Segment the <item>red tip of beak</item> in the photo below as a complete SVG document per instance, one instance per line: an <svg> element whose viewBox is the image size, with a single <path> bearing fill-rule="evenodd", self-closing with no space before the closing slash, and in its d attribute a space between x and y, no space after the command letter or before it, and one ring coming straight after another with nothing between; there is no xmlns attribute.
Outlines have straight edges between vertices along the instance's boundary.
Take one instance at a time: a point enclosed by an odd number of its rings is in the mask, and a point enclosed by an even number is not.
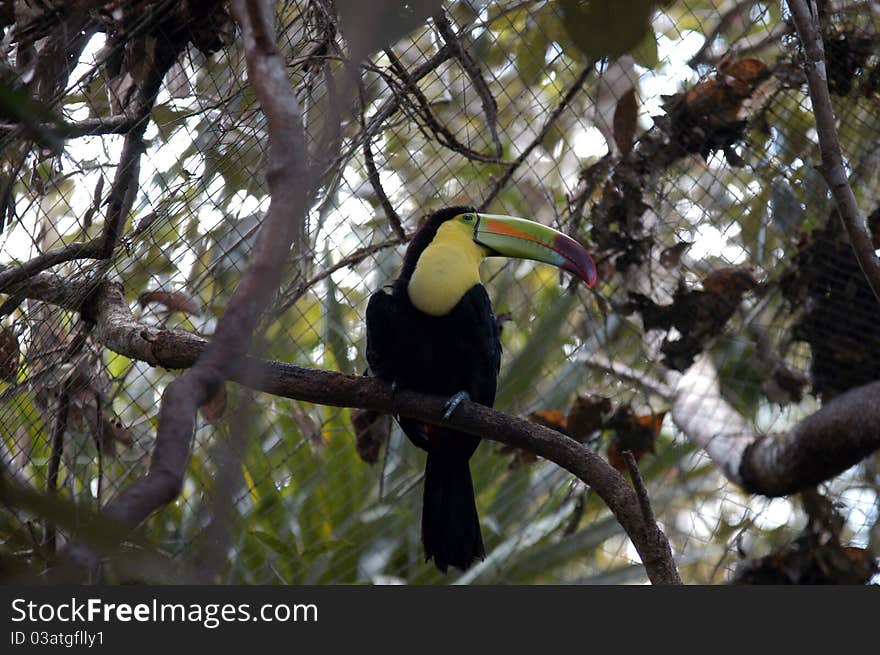
<svg viewBox="0 0 880 655"><path fill-rule="evenodd" d="M553 249L561 255L565 260L562 268L580 277L589 287L593 287L597 280L597 270L594 262L588 251L576 240L566 235L561 235L556 238Z"/></svg>

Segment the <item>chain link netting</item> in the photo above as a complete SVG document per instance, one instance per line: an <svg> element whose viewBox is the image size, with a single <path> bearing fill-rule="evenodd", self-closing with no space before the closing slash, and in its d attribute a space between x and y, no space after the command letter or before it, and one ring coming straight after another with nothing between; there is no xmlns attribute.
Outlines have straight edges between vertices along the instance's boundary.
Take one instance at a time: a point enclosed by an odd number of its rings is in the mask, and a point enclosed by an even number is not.
<svg viewBox="0 0 880 655"><path fill-rule="evenodd" d="M651 33L629 56L594 60L575 47L560 2L447 2L445 26L435 18L364 62L352 94L343 85L347 51L327 2L279 2L277 36L304 117L316 194L308 218L308 257L293 261L254 341L255 352L268 359L356 374L366 373L364 312L369 294L395 279L406 241L426 214L445 205L466 204L536 220L577 236L594 250L601 282L592 290L576 286L554 269L530 262L489 259L482 274L502 326L503 358L496 408L563 429L621 467L620 450L635 451L655 510L686 582L719 583L733 579L744 562L785 548L802 534L812 515L797 496L773 499L745 494L672 420L680 381L694 365L710 365L715 383L702 386L707 407L723 398L757 434L785 432L837 394L876 379L876 302L859 273L818 170L818 145L794 27L780 2L664 2L653 15ZM225 394L200 412L182 496L149 520L131 550L156 552L159 564L142 575L167 580L180 564L193 576L217 545L211 527L222 466L235 466L219 583L471 582L610 583L646 581L638 555L608 509L583 483L551 463L485 440L471 463L488 558L469 571L442 576L423 560L418 531L424 458L387 419L253 392L228 382ZM73 259L50 269L65 280L118 279L136 320L147 330L181 329L209 338L248 260L267 204L265 120L247 82L245 59L230 23L214 35L223 43L209 54L191 42L164 76L143 136L144 150L112 260ZM69 309L10 292L4 299L4 346L18 357L0 392L2 466L23 485L64 501L67 514L99 509L147 469L154 442L162 390L178 374L106 349L88 321ZM164 3L143 3L149 38L139 40L137 20L112 34L83 14L80 26L62 12L38 26L49 41L16 51L5 26L5 68L43 81L33 94L69 125L93 125L55 151L37 134L4 124L0 136L4 227L0 240L1 262L20 262L103 234L129 131L112 123L143 83L162 37L148 17ZM871 2L822 3L830 85L850 179L864 215L876 216L880 85L877 9ZM841 543L852 548L877 548L878 476L875 456L820 487L839 515ZM7 571L41 571L67 537L71 521L54 523L24 508L6 505L0 525ZM77 63L46 70L42 47Z"/></svg>

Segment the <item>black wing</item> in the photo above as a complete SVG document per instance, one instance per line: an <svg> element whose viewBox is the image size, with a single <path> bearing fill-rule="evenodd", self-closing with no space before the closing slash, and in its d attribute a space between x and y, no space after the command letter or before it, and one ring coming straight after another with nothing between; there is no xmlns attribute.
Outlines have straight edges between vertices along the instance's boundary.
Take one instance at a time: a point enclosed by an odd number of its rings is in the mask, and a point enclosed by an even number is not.
<svg viewBox="0 0 880 655"><path fill-rule="evenodd" d="M396 352L395 348L397 321L396 302L395 298L384 290L380 290L371 295L366 312L367 343L366 350L366 357L372 374L387 382L393 382L396 376L395 365Z"/></svg>
<svg viewBox="0 0 880 655"><path fill-rule="evenodd" d="M502 351L498 326L487 291L482 285L475 285L464 296L455 311L467 328L460 347L467 351L461 360L467 370L468 383L462 387L470 392L473 400L492 407L495 398L497 378L500 368Z"/></svg>

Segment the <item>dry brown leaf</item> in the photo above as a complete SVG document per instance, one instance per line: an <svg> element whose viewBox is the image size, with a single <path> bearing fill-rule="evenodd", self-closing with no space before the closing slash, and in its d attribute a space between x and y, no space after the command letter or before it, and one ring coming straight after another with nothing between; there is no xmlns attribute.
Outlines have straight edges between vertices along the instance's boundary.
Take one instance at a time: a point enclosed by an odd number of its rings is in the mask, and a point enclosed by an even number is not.
<svg viewBox="0 0 880 655"><path fill-rule="evenodd" d="M17 378L17 372L19 367L20 345L17 336L11 327L5 326L0 331L0 378L13 383Z"/></svg>
<svg viewBox="0 0 880 655"><path fill-rule="evenodd" d="M744 294L758 286L751 270L747 268L733 267L724 267L711 272L704 278L702 283L704 291L718 296L733 304L737 304Z"/></svg>
<svg viewBox="0 0 880 655"><path fill-rule="evenodd" d="M558 431L568 435L567 417L561 410L539 410L529 414L527 418L533 422Z"/></svg>
<svg viewBox="0 0 880 655"><path fill-rule="evenodd" d="M605 415L611 413L612 407L611 401L606 397L594 394L577 397L574 402L567 418L567 425L570 436L583 443L595 432L602 428Z"/></svg>
<svg viewBox="0 0 880 655"><path fill-rule="evenodd" d="M641 415L637 415L628 404L618 408L613 415L606 423L606 428L614 429L614 435L609 443L607 452L609 463L618 470L624 471L628 468L623 453L627 450L631 452L637 463L648 452L654 452L654 446L656 439L659 435L666 412L652 413Z"/></svg>
<svg viewBox="0 0 880 655"><path fill-rule="evenodd" d="M378 460L382 445L386 442L391 430L391 416L375 411L356 408L351 410L351 422L355 432L357 453L362 460L369 464L375 464Z"/></svg>
<svg viewBox="0 0 880 655"><path fill-rule="evenodd" d="M615 142L622 155L626 155L630 150L634 142L638 117L638 105L635 88L631 87L619 100L614 111L613 122L613 134Z"/></svg>
<svg viewBox="0 0 880 655"><path fill-rule="evenodd" d="M220 421L225 412L227 404L227 393L225 383L218 388L213 396L199 407L200 413L207 422L214 424Z"/></svg>
<svg viewBox="0 0 880 655"><path fill-rule="evenodd" d="M161 304L171 311L178 311L193 315L200 315L200 310L195 300L190 296L183 292L150 291L139 294L138 301L142 308L151 303L156 303Z"/></svg>
<svg viewBox="0 0 880 655"><path fill-rule="evenodd" d="M671 269L678 265L683 255L693 244L693 242L685 241L681 241L676 244L665 249L661 253L659 257L660 262L666 269Z"/></svg>

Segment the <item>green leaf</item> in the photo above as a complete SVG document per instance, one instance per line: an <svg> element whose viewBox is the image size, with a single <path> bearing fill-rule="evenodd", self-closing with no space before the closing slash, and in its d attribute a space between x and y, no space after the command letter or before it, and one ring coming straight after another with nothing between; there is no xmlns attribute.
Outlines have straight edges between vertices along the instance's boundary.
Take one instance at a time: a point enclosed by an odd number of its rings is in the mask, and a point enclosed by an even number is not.
<svg viewBox="0 0 880 655"><path fill-rule="evenodd" d="M659 58L657 44L657 37L653 30L649 30L642 39L630 53L637 64L645 68L654 69L659 63Z"/></svg>
<svg viewBox="0 0 880 655"><path fill-rule="evenodd" d="M566 318L578 299L577 295L572 293L563 293L551 308L539 321L534 329L530 331L526 345L510 365L503 369L495 405L500 409L508 409L528 391L534 388L536 377L541 370L543 364L553 349L561 347L562 340L560 336L563 328L566 324Z"/></svg>
<svg viewBox="0 0 880 655"><path fill-rule="evenodd" d="M337 0L336 6L340 21L340 30L348 42L354 58L361 58L391 45L427 21L427 19L441 8L442 4L441 0L410 0L405 3L394 0L374 0L368 3L361 0Z"/></svg>
<svg viewBox="0 0 880 655"><path fill-rule="evenodd" d="M529 548L559 528L570 515L575 506L575 502L570 500L554 513L537 520L527 525L521 532L511 535L497 547L487 554L486 558L459 577L453 584L459 585L484 583L493 578L495 574L504 569L511 556L518 552Z"/></svg>
<svg viewBox="0 0 880 655"><path fill-rule="evenodd" d="M249 533L260 541L264 545L272 551L279 555L286 557L297 557L296 549L281 540L276 536L267 532L259 530L253 530Z"/></svg>
<svg viewBox="0 0 880 655"><path fill-rule="evenodd" d="M537 82L545 68L545 57L549 39L543 29L530 29L517 43L515 53L517 71L523 84L530 86Z"/></svg>
<svg viewBox="0 0 880 655"><path fill-rule="evenodd" d="M344 318L343 307L337 298L337 287L331 275L326 278L326 294L324 300L324 318L326 351L332 356L333 362L328 362L325 353L325 366L329 367L333 365L340 371L347 373L352 373L352 366L348 356L347 347L349 335ZM326 268L332 266L329 243L325 247L324 259Z"/></svg>
<svg viewBox="0 0 880 655"><path fill-rule="evenodd" d="M622 7L620 2L613 0L560 0L559 4L562 10L566 29L577 47L589 58L600 59L606 57L616 57L633 51L643 40L650 31L650 21L654 8L654 0L631 0Z"/></svg>
<svg viewBox="0 0 880 655"><path fill-rule="evenodd" d="M610 538L622 533L622 528L612 515L592 523L580 530L557 541L544 543L524 553L517 561L509 563L509 579L524 582L534 581L535 577L549 575L555 568L573 563L577 560L588 557L589 553L597 548ZM644 567L639 567L644 573Z"/></svg>

